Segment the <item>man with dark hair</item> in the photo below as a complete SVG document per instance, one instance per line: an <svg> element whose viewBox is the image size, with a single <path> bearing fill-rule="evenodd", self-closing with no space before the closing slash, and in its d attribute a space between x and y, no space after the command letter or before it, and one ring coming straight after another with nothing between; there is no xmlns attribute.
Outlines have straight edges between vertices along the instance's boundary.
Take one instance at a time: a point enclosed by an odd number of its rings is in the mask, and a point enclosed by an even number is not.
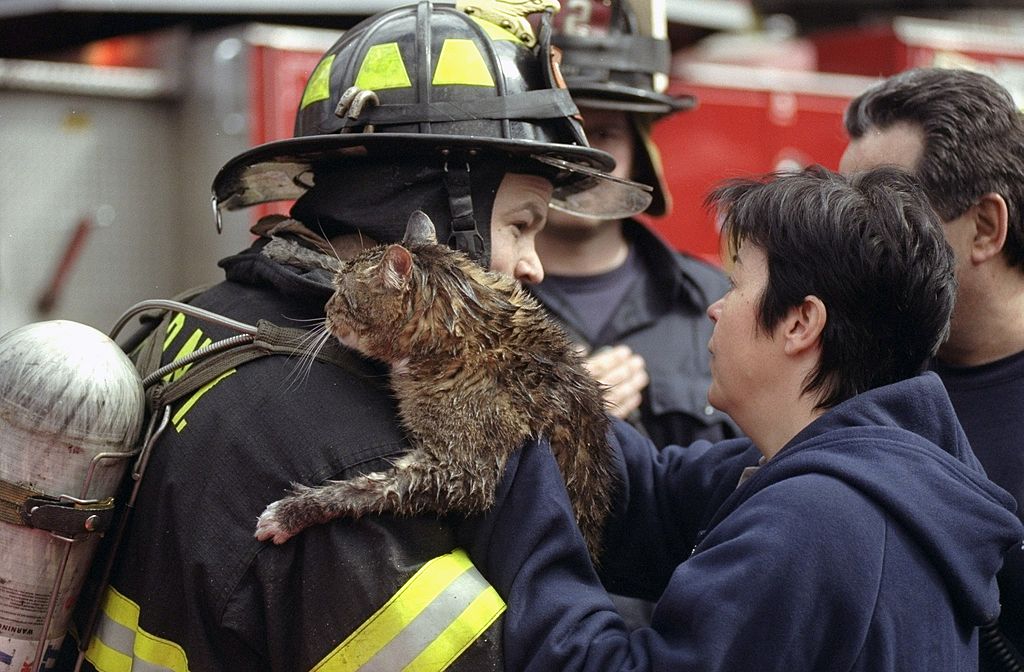
<svg viewBox="0 0 1024 672"><path fill-rule="evenodd" d="M508 469L493 512L461 530L476 564L509 604L504 628L506 665L516 670L844 671L971 670L977 667L978 628L999 610L994 577L1006 550L1024 536L1010 496L987 479L972 453L940 380L923 369L946 336L956 290L953 256L934 213L911 175L888 167L846 179L822 168L725 185L713 194L733 256L730 291L707 310L713 323L710 401L733 417L749 438L658 449L623 422L614 424L614 443L622 450L624 484L608 531L602 579L660 595L650 627L628 631L591 566L546 445L527 445ZM628 572L637 558L660 570L648 576ZM760 466L737 470L753 447L763 456Z"/></svg>
<svg viewBox="0 0 1024 672"><path fill-rule="evenodd" d="M849 103L845 121L851 140L839 168L846 173L891 163L915 173L944 224L943 230L956 255L959 289L949 337L929 367L943 380L968 439L990 478L1017 498L1019 516L1024 512L1024 449L1019 438L1024 434L1024 116L1008 91L988 76L971 71L928 68L899 73L866 91ZM1009 640L1022 664L1024 651L1024 552L1019 548L1009 555L999 576L1002 604L998 630L992 629L992 638ZM982 669L1002 669L983 652Z"/></svg>

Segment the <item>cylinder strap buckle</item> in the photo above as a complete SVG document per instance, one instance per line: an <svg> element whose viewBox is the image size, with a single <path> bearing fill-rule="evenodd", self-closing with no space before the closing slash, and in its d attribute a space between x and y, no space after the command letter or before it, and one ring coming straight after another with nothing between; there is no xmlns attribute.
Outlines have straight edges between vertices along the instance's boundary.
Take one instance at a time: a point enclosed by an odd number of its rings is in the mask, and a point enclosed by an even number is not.
<svg viewBox="0 0 1024 672"><path fill-rule="evenodd" d="M27 498L21 509L22 518L26 526L44 530L66 537L73 537L84 534L101 533L109 529L114 512L114 499L110 497L100 500L76 500L66 497L57 498L43 495Z"/></svg>
<svg viewBox="0 0 1024 672"><path fill-rule="evenodd" d="M61 536L73 538L85 534L101 533L109 529L114 513L114 497L95 500L84 500L64 495L57 497L44 494L28 487L0 480L0 521L48 531Z"/></svg>

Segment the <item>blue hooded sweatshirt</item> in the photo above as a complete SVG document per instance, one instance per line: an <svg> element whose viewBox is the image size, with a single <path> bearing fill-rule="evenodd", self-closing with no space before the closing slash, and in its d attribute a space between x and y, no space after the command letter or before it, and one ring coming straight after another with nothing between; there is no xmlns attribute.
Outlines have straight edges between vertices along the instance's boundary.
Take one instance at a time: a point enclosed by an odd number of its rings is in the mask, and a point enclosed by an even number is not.
<svg viewBox="0 0 1024 672"><path fill-rule="evenodd" d="M603 565L621 589L632 561L637 592L661 591L650 627L628 632L590 563L552 457L544 444L526 446L508 466L498 505L479 523L468 549L475 562L508 603L504 632L507 669L547 671L593 670L750 671L961 671L978 669L978 626L994 619L1000 610L995 576L1005 552L1024 537L1011 497L986 478L967 442L939 379L931 373L864 393L827 411L736 487L737 466L751 461L749 440L657 449L622 422L615 425L613 441L622 451L625 478ZM722 498L722 478L732 480Z"/></svg>

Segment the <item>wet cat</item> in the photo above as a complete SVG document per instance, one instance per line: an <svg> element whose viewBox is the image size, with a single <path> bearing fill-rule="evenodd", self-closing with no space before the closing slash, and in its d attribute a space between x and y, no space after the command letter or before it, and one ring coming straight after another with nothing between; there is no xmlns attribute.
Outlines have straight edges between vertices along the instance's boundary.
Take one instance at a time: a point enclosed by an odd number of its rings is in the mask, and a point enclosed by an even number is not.
<svg viewBox="0 0 1024 672"><path fill-rule="evenodd" d="M338 518L374 513L409 515L483 512L492 505L508 456L531 437L547 437L562 473L581 530L596 561L603 525L609 510L613 476L601 388L583 368L583 360L566 335L515 279L483 269L464 255L436 243L434 226L425 214L417 211L410 219L403 243L374 247L345 262L334 278L335 292L326 307L326 327L342 343L391 366L391 385L412 451L395 461L393 469L313 487L294 485L291 494L269 505L259 519L255 536L280 544L309 526Z"/></svg>

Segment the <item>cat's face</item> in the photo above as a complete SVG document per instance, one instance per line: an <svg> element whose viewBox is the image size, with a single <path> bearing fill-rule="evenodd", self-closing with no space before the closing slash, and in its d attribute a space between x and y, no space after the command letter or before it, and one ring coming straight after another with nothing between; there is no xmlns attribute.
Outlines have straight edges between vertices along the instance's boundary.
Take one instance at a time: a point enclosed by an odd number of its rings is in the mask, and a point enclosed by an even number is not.
<svg viewBox="0 0 1024 672"><path fill-rule="evenodd" d="M385 245L367 250L342 265L334 280L335 293L327 305L326 327L342 343L368 356L394 366L443 353L449 356L463 349L473 349L476 339L487 339L508 326L508 319L522 303L522 291L517 281L505 274L488 272L461 253L437 244L433 225L423 212L415 212L411 218L402 244Z"/></svg>
<svg viewBox="0 0 1024 672"><path fill-rule="evenodd" d="M399 333L410 317L412 256L408 250L400 245L389 245L371 249L344 263L334 279L335 292L326 307L326 327L342 343L361 352L367 356L390 362L403 356Z"/></svg>
<svg viewBox="0 0 1024 672"><path fill-rule="evenodd" d="M417 210L410 214L402 244L383 245L363 252L344 263L334 279L335 292L326 307L326 327L341 343L370 357L394 364L407 357L411 346L405 333L412 317L416 294L413 269L415 261L410 249L414 246L437 246L435 226L426 214Z"/></svg>

